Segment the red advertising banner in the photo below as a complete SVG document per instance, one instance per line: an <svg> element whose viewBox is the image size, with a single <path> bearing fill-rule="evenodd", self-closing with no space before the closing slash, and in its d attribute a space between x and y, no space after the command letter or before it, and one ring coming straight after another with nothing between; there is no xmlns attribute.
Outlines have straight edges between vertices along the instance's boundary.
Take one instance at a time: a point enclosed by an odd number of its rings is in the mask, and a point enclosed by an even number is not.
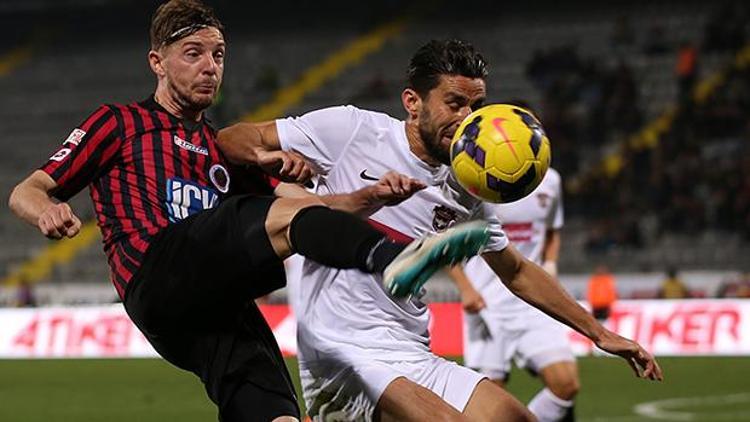
<svg viewBox="0 0 750 422"><path fill-rule="evenodd" d="M101 307L17 309L0 309L0 358L155 357L156 353L130 321L120 304ZM636 340L657 355L750 355L750 300L646 300L642 301L622 301L616 304L607 324L609 328L622 335ZM430 305L431 316L430 331L433 351L438 354L456 356L462 354L462 310L458 303L437 303ZM288 356L296 354L295 320L287 305L265 305L260 307L275 334L284 354ZM570 330L569 338L576 354L588 354L591 349L591 342Z"/></svg>

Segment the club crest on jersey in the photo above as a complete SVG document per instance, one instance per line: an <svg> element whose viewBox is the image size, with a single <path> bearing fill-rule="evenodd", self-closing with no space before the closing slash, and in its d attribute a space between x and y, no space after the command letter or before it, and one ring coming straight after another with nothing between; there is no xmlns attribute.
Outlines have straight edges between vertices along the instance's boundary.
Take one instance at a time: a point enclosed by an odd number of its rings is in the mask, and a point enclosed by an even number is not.
<svg viewBox="0 0 750 422"><path fill-rule="evenodd" d="M542 208L547 208L548 205L551 198L549 194L543 193L537 193L537 198L539 202L539 206Z"/></svg>
<svg viewBox="0 0 750 422"><path fill-rule="evenodd" d="M455 224L457 217L457 212L454 210L445 206L440 205L433 208L433 220L432 224L433 228L437 231L442 231L450 227Z"/></svg>
<svg viewBox="0 0 750 422"><path fill-rule="evenodd" d="M167 205L170 221L175 222L183 219L198 212L215 207L219 201L218 193L213 189L199 185L193 182L178 178L170 178L167 182Z"/></svg>
<svg viewBox="0 0 750 422"><path fill-rule="evenodd" d="M219 164L215 164L210 168L209 173L209 178L213 184L219 191L223 193L227 193L229 189L230 179L229 173L223 166Z"/></svg>
<svg viewBox="0 0 750 422"><path fill-rule="evenodd" d="M174 135L173 140L176 145L186 150L203 155L208 155L208 149L204 147L193 144L182 139L176 135Z"/></svg>

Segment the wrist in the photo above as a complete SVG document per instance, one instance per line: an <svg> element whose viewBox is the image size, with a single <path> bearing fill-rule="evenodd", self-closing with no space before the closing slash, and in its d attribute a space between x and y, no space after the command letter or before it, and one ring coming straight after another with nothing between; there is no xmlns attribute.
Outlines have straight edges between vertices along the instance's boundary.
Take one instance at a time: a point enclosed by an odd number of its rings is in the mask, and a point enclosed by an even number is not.
<svg viewBox="0 0 750 422"><path fill-rule="evenodd" d="M614 333L607 329L603 326L597 322L595 326L592 330L591 335L588 336L591 341L598 345L602 342L613 337Z"/></svg>

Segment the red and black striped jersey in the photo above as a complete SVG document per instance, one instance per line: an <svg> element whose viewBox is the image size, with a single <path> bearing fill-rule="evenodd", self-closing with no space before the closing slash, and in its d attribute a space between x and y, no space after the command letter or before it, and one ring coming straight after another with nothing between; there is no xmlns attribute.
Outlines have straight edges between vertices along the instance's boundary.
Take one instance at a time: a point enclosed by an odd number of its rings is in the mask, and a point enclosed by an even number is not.
<svg viewBox="0 0 750 422"><path fill-rule="evenodd" d="M127 284L138 269L151 240L163 228L199 211L214 207L229 192L230 174L226 159L219 150L215 141L217 132L205 119L199 122L190 122L171 115L151 98L141 103L102 105L69 135L61 147L41 169L53 178L58 186L53 195L64 202L88 185L101 231L114 285L122 299Z"/></svg>

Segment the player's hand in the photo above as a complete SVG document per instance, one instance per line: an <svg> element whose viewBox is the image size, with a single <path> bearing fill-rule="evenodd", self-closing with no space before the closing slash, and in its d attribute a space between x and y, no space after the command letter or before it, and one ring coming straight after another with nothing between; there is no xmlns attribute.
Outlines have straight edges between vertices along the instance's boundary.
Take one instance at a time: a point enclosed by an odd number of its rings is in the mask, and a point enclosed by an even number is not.
<svg viewBox="0 0 750 422"><path fill-rule="evenodd" d="M42 212L38 219L37 225L41 232L47 237L53 239L60 239L64 237L72 238L79 233L81 226L81 222L78 218L72 211L70 207L67 203L57 203L49 206Z"/></svg>
<svg viewBox="0 0 750 422"><path fill-rule="evenodd" d="M275 177L284 182L302 184L308 182L315 172L307 161L300 155L294 152L284 151L272 151L258 150L256 153L258 164L265 172Z"/></svg>
<svg viewBox="0 0 750 422"><path fill-rule="evenodd" d="M474 314L480 311L486 307L486 303L481 295L477 290L473 289L467 289L461 293L461 300L463 309L468 313Z"/></svg>
<svg viewBox="0 0 750 422"><path fill-rule="evenodd" d="M414 179L394 171L389 171L379 179L377 183L367 188L368 200L373 207L382 206L391 206L399 204L410 197L417 192L426 188L426 184L421 181Z"/></svg>
<svg viewBox="0 0 750 422"><path fill-rule="evenodd" d="M627 361L637 377L652 380L663 381L663 374L661 369L654 357L650 354L637 343L611 332L608 332L595 344L601 349L612 354L620 356Z"/></svg>

